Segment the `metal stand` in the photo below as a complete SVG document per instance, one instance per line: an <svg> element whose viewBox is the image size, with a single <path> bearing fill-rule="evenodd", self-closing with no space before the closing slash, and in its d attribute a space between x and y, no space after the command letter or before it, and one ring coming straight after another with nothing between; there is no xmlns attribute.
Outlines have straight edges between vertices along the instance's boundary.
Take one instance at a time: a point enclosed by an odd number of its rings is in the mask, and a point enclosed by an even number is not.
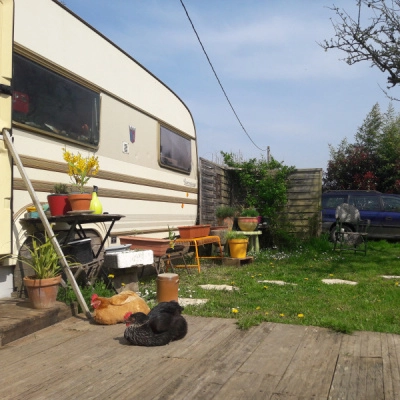
<svg viewBox="0 0 400 400"><path fill-rule="evenodd" d="M9 133L7 129L3 129L2 132L4 140L11 154L18 169L36 208L45 230L53 245L56 252L60 259L62 267L69 281L81 307L84 311L88 319L93 318L76 282L75 278L71 271L60 246L43 210L40 202L36 194L17 152L16 151Z"/></svg>

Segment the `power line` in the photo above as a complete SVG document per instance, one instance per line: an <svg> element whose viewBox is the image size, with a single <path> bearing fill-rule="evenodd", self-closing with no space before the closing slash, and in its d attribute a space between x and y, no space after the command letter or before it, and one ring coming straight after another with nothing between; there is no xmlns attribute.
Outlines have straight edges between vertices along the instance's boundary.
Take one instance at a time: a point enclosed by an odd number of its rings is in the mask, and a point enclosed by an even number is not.
<svg viewBox="0 0 400 400"><path fill-rule="evenodd" d="M267 151L267 149L263 149L258 146L253 140L243 125L236 112L227 95L217 74L205 49L195 28L193 23L183 2L183 0L180 0L181 3L184 9L188 19L199 42L205 55L212 70L225 96L225 97L229 104L233 112L241 127L254 146L261 151Z"/></svg>

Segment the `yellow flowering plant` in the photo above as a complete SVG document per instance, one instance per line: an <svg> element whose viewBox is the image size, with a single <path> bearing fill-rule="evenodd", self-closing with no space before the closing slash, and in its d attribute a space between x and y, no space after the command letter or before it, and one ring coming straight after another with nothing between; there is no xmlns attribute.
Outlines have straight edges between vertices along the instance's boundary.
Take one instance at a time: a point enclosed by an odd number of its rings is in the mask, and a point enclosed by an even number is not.
<svg viewBox="0 0 400 400"><path fill-rule="evenodd" d="M73 182L73 185L79 189L80 193L84 193L84 187L87 183L91 177L97 175L99 170L99 166L98 157L93 155L91 156L83 157L80 153L74 154L70 152L63 148L63 159L67 162L68 166L68 174Z"/></svg>

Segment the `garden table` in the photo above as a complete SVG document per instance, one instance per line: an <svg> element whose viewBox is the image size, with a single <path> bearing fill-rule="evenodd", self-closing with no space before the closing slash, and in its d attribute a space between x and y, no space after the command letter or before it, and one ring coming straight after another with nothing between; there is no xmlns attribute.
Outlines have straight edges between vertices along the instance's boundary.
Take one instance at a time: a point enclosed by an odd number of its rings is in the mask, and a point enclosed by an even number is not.
<svg viewBox="0 0 400 400"><path fill-rule="evenodd" d="M102 267L102 263L103 259L98 257L102 254L105 244L110 235L112 229L116 221L120 220L125 215L115 214L98 214L73 213L59 216L48 216L47 218L49 223L65 223L69 226L66 235L55 236L60 245L64 249L67 244L75 240L76 235L81 239L86 239L88 238L82 225L101 223L109 223L106 233L99 246L96 252L92 249L93 259L82 262L74 276L76 280L83 270L85 270L87 275L87 283L93 284L96 279ZM32 225L34 230L33 234L43 231L42 223L40 218L26 218L21 219L22 223Z"/></svg>
<svg viewBox="0 0 400 400"><path fill-rule="evenodd" d="M54 216L48 216L49 223L65 223L69 225L69 228L65 237L61 240L59 242L61 246L65 245L75 239L75 233L82 239L87 238L83 225L90 224L110 222L110 224L102 241L96 253L93 253L93 257L96 258L100 255L115 223L117 221L124 217L124 215L116 214L66 214L68 215ZM40 218L25 218L21 220L25 223L33 225L35 232L43 231L40 226L42 225Z"/></svg>

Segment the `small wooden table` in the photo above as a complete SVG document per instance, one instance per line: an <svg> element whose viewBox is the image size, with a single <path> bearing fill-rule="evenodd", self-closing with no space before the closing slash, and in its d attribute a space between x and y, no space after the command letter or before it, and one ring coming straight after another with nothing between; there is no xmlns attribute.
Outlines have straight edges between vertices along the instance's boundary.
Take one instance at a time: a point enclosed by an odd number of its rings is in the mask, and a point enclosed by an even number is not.
<svg viewBox="0 0 400 400"><path fill-rule="evenodd" d="M199 273L201 272L200 258L215 259L220 259L224 258L223 251L220 240L220 236L205 236L203 237L194 238L186 239L176 239L175 243L180 245L189 246L194 246L195 250L195 256L196 264L177 265L173 267L180 268L197 268ZM210 244L212 243L217 243L219 247L220 256L199 256L198 247L200 245Z"/></svg>

